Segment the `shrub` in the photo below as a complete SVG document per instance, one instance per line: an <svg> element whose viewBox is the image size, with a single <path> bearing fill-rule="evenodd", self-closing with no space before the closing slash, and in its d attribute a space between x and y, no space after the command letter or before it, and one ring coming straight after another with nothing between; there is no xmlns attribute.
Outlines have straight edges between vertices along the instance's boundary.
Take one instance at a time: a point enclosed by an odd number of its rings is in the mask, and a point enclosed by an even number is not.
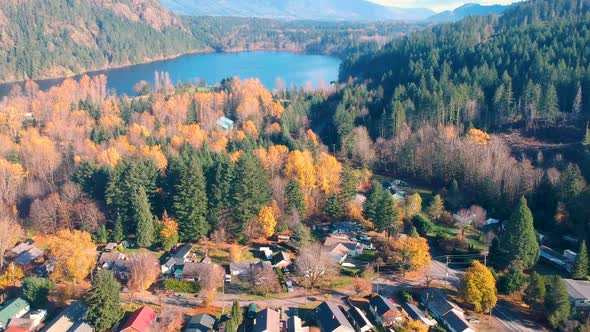
<svg viewBox="0 0 590 332"><path fill-rule="evenodd" d="M166 290L173 291L181 293L196 293L199 291L199 287L197 282L190 282L181 280L173 279L166 279L163 285Z"/></svg>
<svg viewBox="0 0 590 332"><path fill-rule="evenodd" d="M424 237L425 236L432 230L433 226L432 222L425 216L422 214L416 214L412 219L412 223L420 235Z"/></svg>

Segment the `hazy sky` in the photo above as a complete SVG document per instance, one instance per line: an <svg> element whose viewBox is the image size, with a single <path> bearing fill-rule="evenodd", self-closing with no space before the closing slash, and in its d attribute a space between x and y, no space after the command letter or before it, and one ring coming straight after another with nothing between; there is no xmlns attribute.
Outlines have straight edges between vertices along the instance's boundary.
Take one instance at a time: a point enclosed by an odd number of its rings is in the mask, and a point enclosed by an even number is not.
<svg viewBox="0 0 590 332"><path fill-rule="evenodd" d="M478 3L487 5L494 4L509 4L518 1L516 0L368 0L370 1L384 5L392 6L396 7L417 8L429 8L435 11L442 11L456 8L466 3Z"/></svg>

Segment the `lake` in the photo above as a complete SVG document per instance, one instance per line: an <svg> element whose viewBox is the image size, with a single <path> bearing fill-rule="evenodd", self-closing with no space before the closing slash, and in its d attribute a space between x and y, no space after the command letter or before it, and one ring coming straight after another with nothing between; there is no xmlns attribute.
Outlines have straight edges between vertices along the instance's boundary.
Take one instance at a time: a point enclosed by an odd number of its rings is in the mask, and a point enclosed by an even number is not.
<svg viewBox="0 0 590 332"><path fill-rule="evenodd" d="M153 83L155 71L168 72L172 82L191 82L197 79L204 80L211 86L226 78L236 76L242 79L249 78L257 78L269 89L274 89L277 77L283 79L287 87L296 86L304 86L308 81L315 87L319 86L320 82L327 84L338 79L340 60L334 57L315 55L308 55L284 52L262 52L253 52L196 54L185 55L174 59L93 72L87 75L107 74L107 86L109 90L113 89L119 94L135 95L133 89L135 84L143 80ZM60 83L65 79L38 80L37 82L43 91ZM15 84L24 84L22 83L0 84L0 97L8 94Z"/></svg>

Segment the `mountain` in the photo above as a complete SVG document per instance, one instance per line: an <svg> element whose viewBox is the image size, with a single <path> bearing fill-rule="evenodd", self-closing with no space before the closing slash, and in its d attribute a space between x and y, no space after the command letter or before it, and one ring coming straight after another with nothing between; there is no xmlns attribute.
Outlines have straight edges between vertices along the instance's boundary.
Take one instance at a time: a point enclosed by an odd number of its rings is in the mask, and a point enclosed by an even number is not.
<svg viewBox="0 0 590 332"><path fill-rule="evenodd" d="M179 17L170 13L155 0L2 0L0 4L0 71L0 81L8 81L66 76L86 71L145 62L168 57L194 50L206 48L206 45L193 37Z"/></svg>
<svg viewBox="0 0 590 332"><path fill-rule="evenodd" d="M480 16L494 14L500 14L511 6L497 5L489 5L489 6L472 3L469 4L466 4L451 11L445 11L432 16L428 18L429 21L436 22L449 22L458 21L466 17L471 16Z"/></svg>
<svg viewBox="0 0 590 332"><path fill-rule="evenodd" d="M230 16L309 20L336 20L359 21L384 20L421 20L429 17L435 13L430 10L421 8L408 9L382 6L365 0L252 0L245 1L241 0L161 0L162 5L177 14L191 16Z"/></svg>

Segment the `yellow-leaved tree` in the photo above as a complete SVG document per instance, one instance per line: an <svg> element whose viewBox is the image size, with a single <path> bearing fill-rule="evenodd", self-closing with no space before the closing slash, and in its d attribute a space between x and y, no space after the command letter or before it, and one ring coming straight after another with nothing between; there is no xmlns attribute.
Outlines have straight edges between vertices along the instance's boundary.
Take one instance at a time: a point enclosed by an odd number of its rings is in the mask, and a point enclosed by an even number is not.
<svg viewBox="0 0 590 332"><path fill-rule="evenodd" d="M0 276L0 289L4 289L12 286L16 286L16 283L24 278L24 274L23 269L13 263L10 263L7 268Z"/></svg>
<svg viewBox="0 0 590 332"><path fill-rule="evenodd" d="M495 307L497 300L496 282L492 273L489 269L478 261L474 260L471 267L466 272L465 276L462 278L460 288L461 296L465 302L473 306L473 310L480 313L489 313Z"/></svg>
<svg viewBox="0 0 590 332"><path fill-rule="evenodd" d="M341 176L342 170L342 166L335 157L325 152L321 152L316 166L317 182L318 180L319 188L326 194L335 194L339 192L340 186Z"/></svg>
<svg viewBox="0 0 590 332"><path fill-rule="evenodd" d="M425 238L418 236L413 237L411 236L404 236L397 239L392 240L393 254L393 260L399 263L404 273L411 272L422 273L429 265L431 261L431 256L429 252L429 246Z"/></svg>
<svg viewBox="0 0 590 332"><path fill-rule="evenodd" d="M275 234L276 221L274 213L272 206L263 206L260 210L258 216L258 220L262 228L263 233L265 237L269 237Z"/></svg>
<svg viewBox="0 0 590 332"><path fill-rule="evenodd" d="M412 195L408 198L405 208L407 218L412 218L422 210L422 199L419 193L416 193Z"/></svg>
<svg viewBox="0 0 590 332"><path fill-rule="evenodd" d="M89 233L83 231L73 230L61 230L49 238L48 244L49 254L56 258L56 265L54 271L51 275L51 278L56 281L70 281L77 282L86 278L93 267L95 263L95 246Z"/></svg>

